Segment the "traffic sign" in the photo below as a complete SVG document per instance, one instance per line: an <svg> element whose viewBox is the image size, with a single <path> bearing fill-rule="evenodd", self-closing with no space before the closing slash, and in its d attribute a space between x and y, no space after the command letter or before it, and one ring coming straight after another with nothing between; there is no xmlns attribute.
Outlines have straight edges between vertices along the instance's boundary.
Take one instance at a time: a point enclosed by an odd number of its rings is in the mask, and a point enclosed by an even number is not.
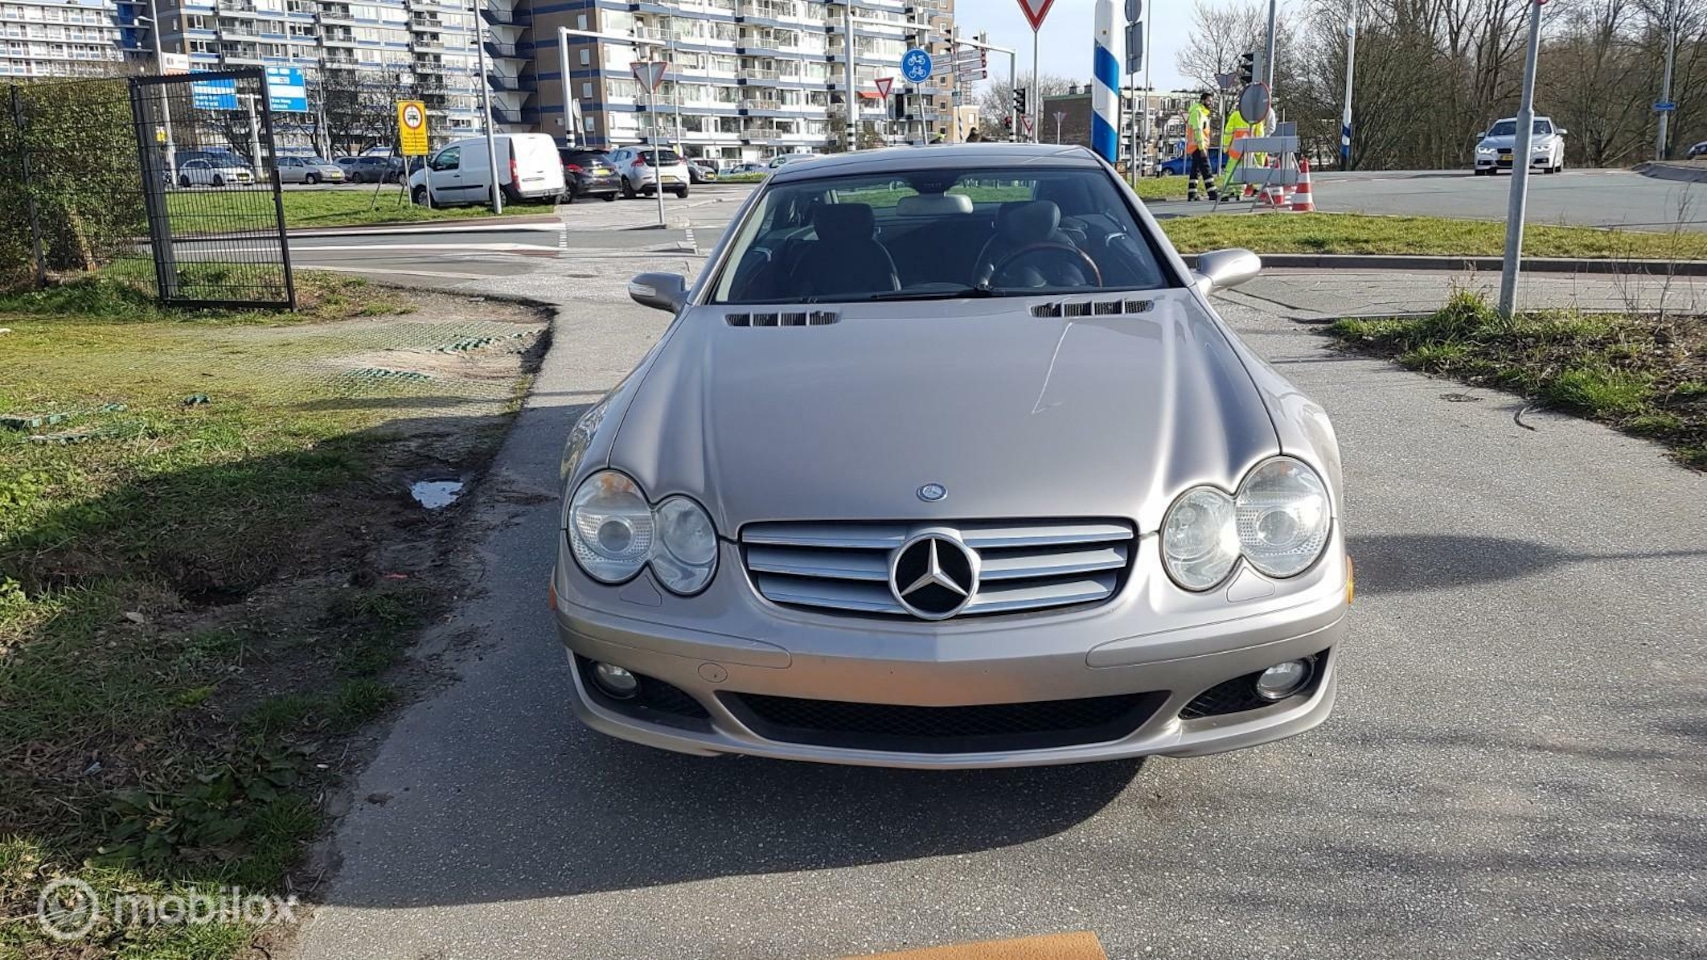
<svg viewBox="0 0 1707 960"><path fill-rule="evenodd" d="M634 78L649 92L655 92L661 84L670 64L664 61L635 61L631 67Z"/></svg>
<svg viewBox="0 0 1707 960"><path fill-rule="evenodd" d="M1653 109L1657 112L1672 112L1676 110L1677 106L1675 102L1663 101L1654 104Z"/></svg>
<svg viewBox="0 0 1707 960"><path fill-rule="evenodd" d="M426 105L420 101L398 101L397 106L400 152L403 157L425 156L429 151Z"/></svg>
<svg viewBox="0 0 1707 960"><path fill-rule="evenodd" d="M1266 84L1258 82L1246 86L1239 96L1238 109L1242 117L1253 118L1266 118L1271 108L1270 92ZM1251 123L1261 122L1258 120L1247 120Z"/></svg>
<svg viewBox="0 0 1707 960"><path fill-rule="evenodd" d="M889 96L893 85L893 79L888 77L883 77L875 79L875 86L880 97L886 100Z"/></svg>
<svg viewBox="0 0 1707 960"><path fill-rule="evenodd" d="M1035 33L1039 31L1053 4L1054 0L1018 0L1020 7Z"/></svg>
<svg viewBox="0 0 1707 960"><path fill-rule="evenodd" d="M1021 114L1021 120L1022 132L1029 137L1032 133L1034 128L1034 120L1031 114Z"/></svg>
<svg viewBox="0 0 1707 960"><path fill-rule="evenodd" d="M197 110L234 111L239 109L236 93L235 81L231 79L191 82L192 106Z"/></svg>
<svg viewBox="0 0 1707 960"><path fill-rule="evenodd" d="M901 60L901 68L904 76L910 83L922 83L930 78L933 68L932 57L924 50L916 47L906 51Z"/></svg>
<svg viewBox="0 0 1707 960"><path fill-rule="evenodd" d="M1142 19L1142 0L1126 0L1125 7L1126 20L1130 23L1136 22Z"/></svg>
<svg viewBox="0 0 1707 960"><path fill-rule="evenodd" d="M264 71L271 112L308 112L307 88L301 68L268 66Z"/></svg>

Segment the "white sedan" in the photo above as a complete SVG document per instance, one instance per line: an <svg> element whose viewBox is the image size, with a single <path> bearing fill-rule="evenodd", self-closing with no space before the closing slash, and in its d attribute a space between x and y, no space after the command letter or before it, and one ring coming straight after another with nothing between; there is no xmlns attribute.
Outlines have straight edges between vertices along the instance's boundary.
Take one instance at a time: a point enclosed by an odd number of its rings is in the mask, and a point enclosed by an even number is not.
<svg viewBox="0 0 1707 960"><path fill-rule="evenodd" d="M253 183L255 177L249 168L227 163L218 163L200 158L187 161L179 166L177 182L180 187L203 186L221 187L238 184L247 185Z"/></svg>
<svg viewBox="0 0 1707 960"><path fill-rule="evenodd" d="M1478 176L1496 174L1499 170L1512 170L1517 128L1517 122L1513 117L1498 121L1480 136L1475 149L1474 172ZM1567 131L1554 125L1550 118L1538 116L1534 118L1529 163L1531 169L1546 173L1557 173L1563 171L1565 164L1565 136Z"/></svg>

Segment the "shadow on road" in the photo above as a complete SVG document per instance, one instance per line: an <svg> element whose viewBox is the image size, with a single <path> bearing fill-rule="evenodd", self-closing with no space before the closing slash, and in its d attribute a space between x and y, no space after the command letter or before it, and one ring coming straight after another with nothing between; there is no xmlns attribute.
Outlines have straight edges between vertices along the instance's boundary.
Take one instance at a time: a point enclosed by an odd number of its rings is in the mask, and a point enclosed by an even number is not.
<svg viewBox="0 0 1707 960"><path fill-rule="evenodd" d="M1419 534L1405 535L1350 536L1348 550L1356 564L1358 593L1376 594L1418 592L1516 579L1563 565L1609 561L1636 561L1674 558L1707 557L1707 549L1613 553L1572 553L1531 541L1497 537Z"/></svg>

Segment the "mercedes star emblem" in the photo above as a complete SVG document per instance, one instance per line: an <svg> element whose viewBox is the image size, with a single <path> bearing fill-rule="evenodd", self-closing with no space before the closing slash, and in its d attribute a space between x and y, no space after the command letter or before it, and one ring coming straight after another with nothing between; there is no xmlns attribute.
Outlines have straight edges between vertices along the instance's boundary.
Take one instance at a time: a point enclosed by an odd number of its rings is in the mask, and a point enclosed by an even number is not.
<svg viewBox="0 0 1707 960"><path fill-rule="evenodd" d="M917 496L924 502L937 502L945 499L948 494L946 487L938 483L928 483L917 489Z"/></svg>
<svg viewBox="0 0 1707 960"><path fill-rule="evenodd" d="M890 566L890 587L898 602L909 612L922 619L933 620L947 619L962 611L973 599L978 585L979 557L951 533L940 531L926 531L911 538L893 553Z"/></svg>

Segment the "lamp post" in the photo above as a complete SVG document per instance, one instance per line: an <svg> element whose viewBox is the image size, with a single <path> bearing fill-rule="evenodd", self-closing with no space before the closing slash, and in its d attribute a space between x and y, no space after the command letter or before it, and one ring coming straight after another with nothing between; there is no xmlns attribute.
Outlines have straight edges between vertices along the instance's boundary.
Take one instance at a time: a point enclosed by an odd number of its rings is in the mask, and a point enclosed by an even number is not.
<svg viewBox="0 0 1707 960"><path fill-rule="evenodd" d="M1357 25L1357 11L1356 0L1353 0L1346 25L1347 51L1345 89L1342 116L1341 139L1341 157L1340 170L1350 169L1351 151L1353 76L1355 64L1355 52Z"/></svg>
<svg viewBox="0 0 1707 960"><path fill-rule="evenodd" d="M145 21L149 23L155 55L155 74L163 77L166 73L163 52L162 32L158 16L156 0L149 0L150 16L145 18L139 17L139 21ZM165 145L166 151L166 164L168 172L175 176L176 172L175 153L175 146L169 96L163 96L159 98L166 135Z"/></svg>
<svg viewBox="0 0 1707 960"><path fill-rule="evenodd" d="M491 98L491 84L488 74L488 64L486 56L485 43L488 32L481 24L481 12L474 10L475 17L477 56L488 164L492 180L491 206L494 214L502 213L503 201L499 181Z"/></svg>

